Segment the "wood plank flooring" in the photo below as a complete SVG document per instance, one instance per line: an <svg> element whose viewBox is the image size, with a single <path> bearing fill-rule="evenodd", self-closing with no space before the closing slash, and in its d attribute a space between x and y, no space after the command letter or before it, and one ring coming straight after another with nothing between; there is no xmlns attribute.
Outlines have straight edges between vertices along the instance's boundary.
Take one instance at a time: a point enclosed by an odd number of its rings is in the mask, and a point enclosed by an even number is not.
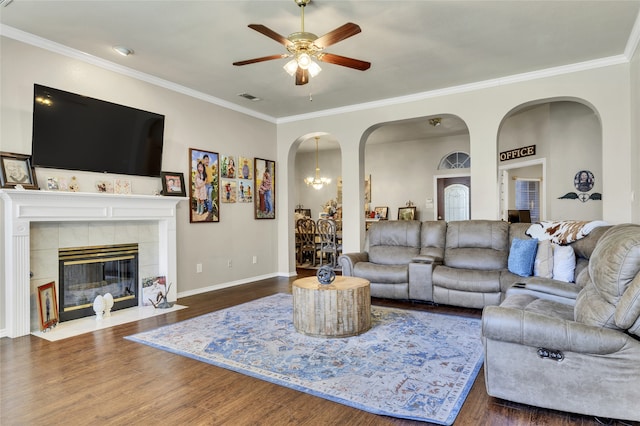
<svg viewBox="0 0 640 426"><path fill-rule="evenodd" d="M34 336L0 340L0 425L137 425L159 424L170 425L416 425L421 423L375 415L197 361L122 339L126 336L280 292L291 292L292 278L275 278L180 299L179 303L190 308L98 331L52 343ZM593 418L525 406L496 399L487 396L481 371L454 425L599 425ZM424 304L373 299L373 304L480 317L480 311Z"/></svg>

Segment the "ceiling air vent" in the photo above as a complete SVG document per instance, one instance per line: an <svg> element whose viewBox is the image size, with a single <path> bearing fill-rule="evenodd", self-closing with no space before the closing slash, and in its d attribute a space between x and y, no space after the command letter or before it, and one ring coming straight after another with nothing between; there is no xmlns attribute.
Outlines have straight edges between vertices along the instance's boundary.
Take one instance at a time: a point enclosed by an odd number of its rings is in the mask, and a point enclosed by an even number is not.
<svg viewBox="0 0 640 426"><path fill-rule="evenodd" d="M238 94L238 96L242 97L251 101L259 101L262 99L260 98L247 93L240 93L242 94Z"/></svg>

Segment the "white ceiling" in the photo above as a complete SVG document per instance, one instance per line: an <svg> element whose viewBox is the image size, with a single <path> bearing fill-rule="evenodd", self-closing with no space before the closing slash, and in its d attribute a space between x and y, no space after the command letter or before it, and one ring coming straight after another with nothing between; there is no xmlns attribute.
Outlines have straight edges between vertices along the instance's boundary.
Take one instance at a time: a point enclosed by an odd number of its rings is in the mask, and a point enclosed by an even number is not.
<svg viewBox="0 0 640 426"><path fill-rule="evenodd" d="M300 30L300 11L293 0L213 1L102 1L98 0L70 1L0 0L0 21L3 35L46 47L48 40L202 94L206 99L276 122L331 109L384 100L547 69L594 61L594 65L627 58L638 41L640 1L416 1L314 0L305 10L305 30L320 36L349 21L360 25L363 32L327 48L328 52L372 62L371 68L364 72L321 62L323 71L307 85L297 87L282 67L287 60L281 59L237 67L231 62L286 52L284 46L246 26L251 23L262 24L284 36ZM123 45L135 50L134 56L122 57L110 48L115 45ZM239 93L248 93L263 99L256 102L239 97ZM413 132L401 138L415 138Z"/></svg>

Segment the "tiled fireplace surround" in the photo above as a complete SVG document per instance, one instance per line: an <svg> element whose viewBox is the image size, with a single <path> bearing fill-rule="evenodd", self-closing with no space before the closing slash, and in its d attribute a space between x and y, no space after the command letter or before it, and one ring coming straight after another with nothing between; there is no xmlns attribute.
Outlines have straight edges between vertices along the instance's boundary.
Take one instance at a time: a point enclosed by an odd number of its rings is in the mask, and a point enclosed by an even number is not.
<svg viewBox="0 0 640 426"><path fill-rule="evenodd" d="M152 196L12 190L0 190L4 206L4 232L5 324L7 337L20 337L38 329L35 295L37 286L50 281L58 281L58 248L132 242L139 244L139 277L165 275L171 286L168 300L175 301L177 297L176 272L176 204L182 198Z"/></svg>

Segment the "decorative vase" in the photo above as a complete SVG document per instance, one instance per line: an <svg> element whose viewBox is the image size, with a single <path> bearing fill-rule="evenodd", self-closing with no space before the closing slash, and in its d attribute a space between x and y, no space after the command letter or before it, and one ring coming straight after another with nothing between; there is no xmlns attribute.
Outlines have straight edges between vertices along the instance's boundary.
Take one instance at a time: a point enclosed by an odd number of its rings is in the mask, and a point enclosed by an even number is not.
<svg viewBox="0 0 640 426"><path fill-rule="evenodd" d="M320 284L324 285L328 285L332 283L336 278L336 274L330 266L323 266L318 269L316 275L318 280Z"/></svg>
<svg viewBox="0 0 640 426"><path fill-rule="evenodd" d="M99 295L95 298L93 305L93 309L96 314L96 320L99 321L103 319L103 317L105 306L105 302L103 296Z"/></svg>
<svg viewBox="0 0 640 426"><path fill-rule="evenodd" d="M104 317L110 317L111 315L111 310L114 304L113 296L109 293L106 293L103 297L105 305L104 308Z"/></svg>

